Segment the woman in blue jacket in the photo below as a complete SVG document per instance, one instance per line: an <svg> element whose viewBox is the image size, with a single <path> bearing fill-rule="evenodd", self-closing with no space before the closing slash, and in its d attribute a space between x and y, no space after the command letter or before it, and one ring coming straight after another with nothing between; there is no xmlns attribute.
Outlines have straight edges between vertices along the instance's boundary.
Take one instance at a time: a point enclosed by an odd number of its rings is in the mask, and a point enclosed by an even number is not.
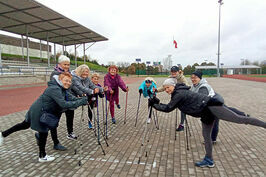
<svg viewBox="0 0 266 177"><path fill-rule="evenodd" d="M151 77L147 77L142 83L139 88L139 93L142 94L143 94L144 98L148 97L151 98L156 95L157 88L155 80ZM147 119L147 123L150 123L151 119L150 116L151 118L151 112L150 110L148 121ZM147 106L150 107L150 105Z"/></svg>

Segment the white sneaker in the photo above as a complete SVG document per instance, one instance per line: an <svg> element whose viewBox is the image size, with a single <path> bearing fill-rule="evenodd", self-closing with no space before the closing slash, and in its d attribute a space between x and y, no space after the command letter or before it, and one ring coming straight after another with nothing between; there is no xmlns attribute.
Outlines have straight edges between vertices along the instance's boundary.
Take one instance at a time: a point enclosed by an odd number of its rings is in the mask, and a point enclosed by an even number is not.
<svg viewBox="0 0 266 177"><path fill-rule="evenodd" d="M41 158L39 158L39 162L49 162L54 160L55 158L55 157L47 155L45 157Z"/></svg>
<svg viewBox="0 0 266 177"><path fill-rule="evenodd" d="M4 141L4 137L2 136L2 132L0 132L0 147L2 145Z"/></svg>
<svg viewBox="0 0 266 177"><path fill-rule="evenodd" d="M68 139L75 140L77 139L77 137L73 132L67 135L67 137Z"/></svg>
<svg viewBox="0 0 266 177"><path fill-rule="evenodd" d="M148 124L152 123L151 122L151 118L148 118L147 123Z"/></svg>

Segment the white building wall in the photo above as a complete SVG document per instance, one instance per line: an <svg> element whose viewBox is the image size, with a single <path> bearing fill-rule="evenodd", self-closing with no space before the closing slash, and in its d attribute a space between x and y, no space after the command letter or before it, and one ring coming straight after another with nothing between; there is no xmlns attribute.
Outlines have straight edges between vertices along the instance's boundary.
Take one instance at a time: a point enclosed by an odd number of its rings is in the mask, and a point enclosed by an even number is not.
<svg viewBox="0 0 266 177"><path fill-rule="evenodd" d="M22 48L20 47L10 45L2 44L1 45L1 50L2 48L1 52L3 53L17 55L22 55ZM40 57L40 50L34 49L29 48L29 56L34 57ZM47 58L47 51L42 51L42 58ZM27 50L25 46L24 49L24 56L27 56ZM50 56L52 55L50 51Z"/></svg>

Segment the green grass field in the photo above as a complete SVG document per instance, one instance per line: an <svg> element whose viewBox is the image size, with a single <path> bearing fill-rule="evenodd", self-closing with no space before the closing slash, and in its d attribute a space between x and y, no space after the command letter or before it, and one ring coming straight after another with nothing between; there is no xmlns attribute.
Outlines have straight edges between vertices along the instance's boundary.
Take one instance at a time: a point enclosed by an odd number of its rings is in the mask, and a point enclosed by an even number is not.
<svg viewBox="0 0 266 177"><path fill-rule="evenodd" d="M266 74L262 75L246 75L249 77L253 77L266 78Z"/></svg>

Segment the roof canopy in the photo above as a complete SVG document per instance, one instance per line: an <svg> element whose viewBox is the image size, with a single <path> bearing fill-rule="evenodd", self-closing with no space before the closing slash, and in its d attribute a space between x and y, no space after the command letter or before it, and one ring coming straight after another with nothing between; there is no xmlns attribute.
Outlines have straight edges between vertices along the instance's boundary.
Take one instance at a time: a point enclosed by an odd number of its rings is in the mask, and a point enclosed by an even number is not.
<svg viewBox="0 0 266 177"><path fill-rule="evenodd" d="M6 31L17 34L22 35L27 35L26 32L28 29L28 36L34 38L47 41L47 35L49 41L58 44L68 46L66 45L71 45L85 43L95 42L109 40L104 37L70 19L37 2L33 0L0 0L0 30Z"/></svg>

